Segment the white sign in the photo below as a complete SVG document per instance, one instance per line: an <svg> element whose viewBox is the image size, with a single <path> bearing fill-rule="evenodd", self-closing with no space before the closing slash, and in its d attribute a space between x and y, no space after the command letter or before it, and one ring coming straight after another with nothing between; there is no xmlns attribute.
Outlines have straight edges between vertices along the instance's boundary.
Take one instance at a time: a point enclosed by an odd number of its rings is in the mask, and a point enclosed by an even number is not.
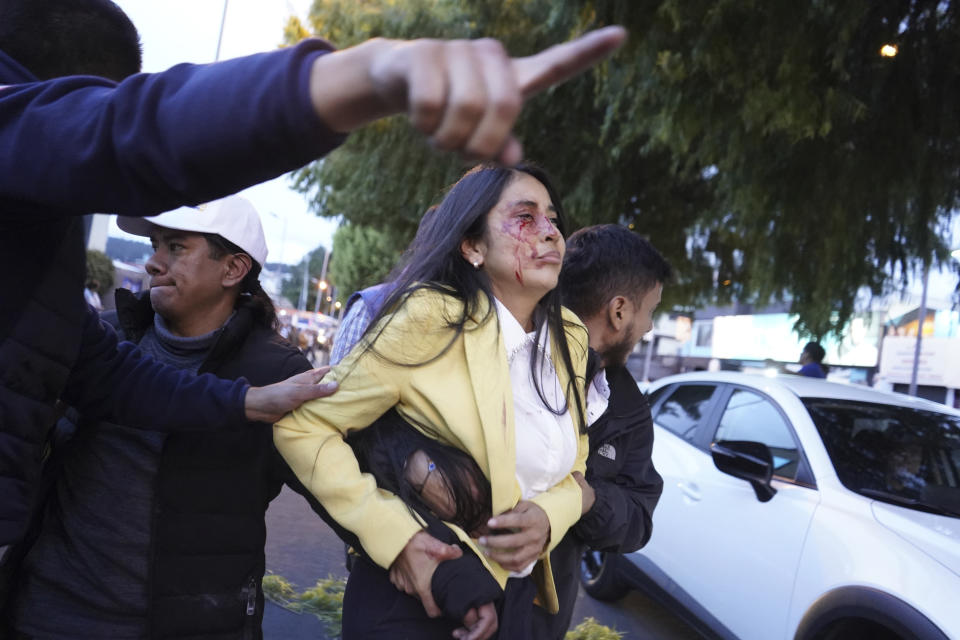
<svg viewBox="0 0 960 640"><path fill-rule="evenodd" d="M960 338L945 338L927 337L922 340L920 356L917 369L917 383L921 385L940 386L951 388L960 388L960 369L957 365L960 360ZM887 336L883 341L880 368L880 373L886 381L896 383L910 383L914 364L916 337L908 336Z"/></svg>

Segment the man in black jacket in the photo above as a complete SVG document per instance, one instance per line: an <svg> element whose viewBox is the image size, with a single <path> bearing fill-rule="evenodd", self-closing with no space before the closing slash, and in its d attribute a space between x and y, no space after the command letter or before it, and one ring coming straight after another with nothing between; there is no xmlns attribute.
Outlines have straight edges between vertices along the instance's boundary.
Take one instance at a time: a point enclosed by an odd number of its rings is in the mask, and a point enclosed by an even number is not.
<svg viewBox="0 0 960 640"><path fill-rule="evenodd" d="M663 284L670 276L670 266L649 242L619 225L600 225L579 230L568 238L560 281L564 305L573 310L588 327L590 347L595 353L587 396L590 450L586 478L576 473L587 503L592 494L593 504L553 551L551 558L560 605L559 613L553 616L536 606L534 621L536 638L563 638L570 624L577 593L580 557L586 548L613 553L628 553L645 546L652 532L652 514L662 491L662 480L651 462L653 431L649 404L624 365L640 338L652 329L654 312L661 299Z"/></svg>
<svg viewBox="0 0 960 640"><path fill-rule="evenodd" d="M80 629L87 638L180 637L260 638L266 507L285 483L307 496L316 510L326 515L296 479L274 447L270 423L232 430L158 433L102 421L85 423L81 417L75 433L56 454L57 478L45 506L43 523L20 569L10 618L17 632L28 637L69 637ZM183 208L151 218L120 218L121 229L150 237L155 253L145 265L153 280L149 295L139 298L119 288L114 323L122 335L155 359L194 374L209 372L226 379L245 378L255 385L267 385L312 368L305 357L276 334L274 308L257 279L268 253L258 215L249 201L231 196L198 209Z"/></svg>

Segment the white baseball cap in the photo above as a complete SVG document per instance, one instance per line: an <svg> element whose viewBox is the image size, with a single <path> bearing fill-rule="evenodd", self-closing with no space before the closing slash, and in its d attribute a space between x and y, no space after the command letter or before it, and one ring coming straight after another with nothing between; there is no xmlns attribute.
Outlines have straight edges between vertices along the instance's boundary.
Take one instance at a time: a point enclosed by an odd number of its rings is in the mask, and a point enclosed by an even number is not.
<svg viewBox="0 0 960 640"><path fill-rule="evenodd" d="M249 201L239 196L228 197L195 207L183 207L151 217L117 216L117 224L122 230L135 235L149 237L153 232L155 227L160 227L197 233L210 233L219 235L239 247L263 268L268 252L264 234L258 213Z"/></svg>

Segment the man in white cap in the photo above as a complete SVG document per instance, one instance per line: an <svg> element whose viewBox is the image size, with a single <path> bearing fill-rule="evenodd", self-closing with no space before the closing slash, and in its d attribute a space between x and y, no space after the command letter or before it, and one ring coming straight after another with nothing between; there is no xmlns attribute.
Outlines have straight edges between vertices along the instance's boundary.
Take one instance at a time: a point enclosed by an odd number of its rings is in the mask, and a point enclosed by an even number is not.
<svg viewBox="0 0 960 640"><path fill-rule="evenodd" d="M307 495L274 448L270 423L228 430L151 432L105 422L85 423L81 416L74 436L60 449L58 477L45 506L43 523L23 561L15 589L11 618L16 632L27 637L71 637L80 629L85 637L112 638L176 637L259 638L263 609L261 582L264 572L265 510L285 482ZM123 336L155 359L196 374L209 372L226 379L246 378L252 385L268 385L311 368L305 356L278 336L273 306L257 280L268 253L258 214L249 202L235 195L198 208L186 207L149 218L119 218L121 229L150 238L155 252L145 266L152 278L150 293L138 298L125 289L118 290L116 316L108 318Z"/></svg>

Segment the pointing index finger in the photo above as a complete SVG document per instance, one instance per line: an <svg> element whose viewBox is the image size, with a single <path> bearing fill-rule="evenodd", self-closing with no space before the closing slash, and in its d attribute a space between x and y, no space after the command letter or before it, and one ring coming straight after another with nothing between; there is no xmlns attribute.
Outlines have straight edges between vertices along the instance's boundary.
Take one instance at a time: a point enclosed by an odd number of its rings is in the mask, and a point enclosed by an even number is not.
<svg viewBox="0 0 960 640"><path fill-rule="evenodd" d="M513 59L512 62L517 81L525 99L552 86L563 82L590 68L608 56L621 46L626 38L627 31L621 26L608 26L588 33L577 39L551 47L531 56Z"/></svg>

